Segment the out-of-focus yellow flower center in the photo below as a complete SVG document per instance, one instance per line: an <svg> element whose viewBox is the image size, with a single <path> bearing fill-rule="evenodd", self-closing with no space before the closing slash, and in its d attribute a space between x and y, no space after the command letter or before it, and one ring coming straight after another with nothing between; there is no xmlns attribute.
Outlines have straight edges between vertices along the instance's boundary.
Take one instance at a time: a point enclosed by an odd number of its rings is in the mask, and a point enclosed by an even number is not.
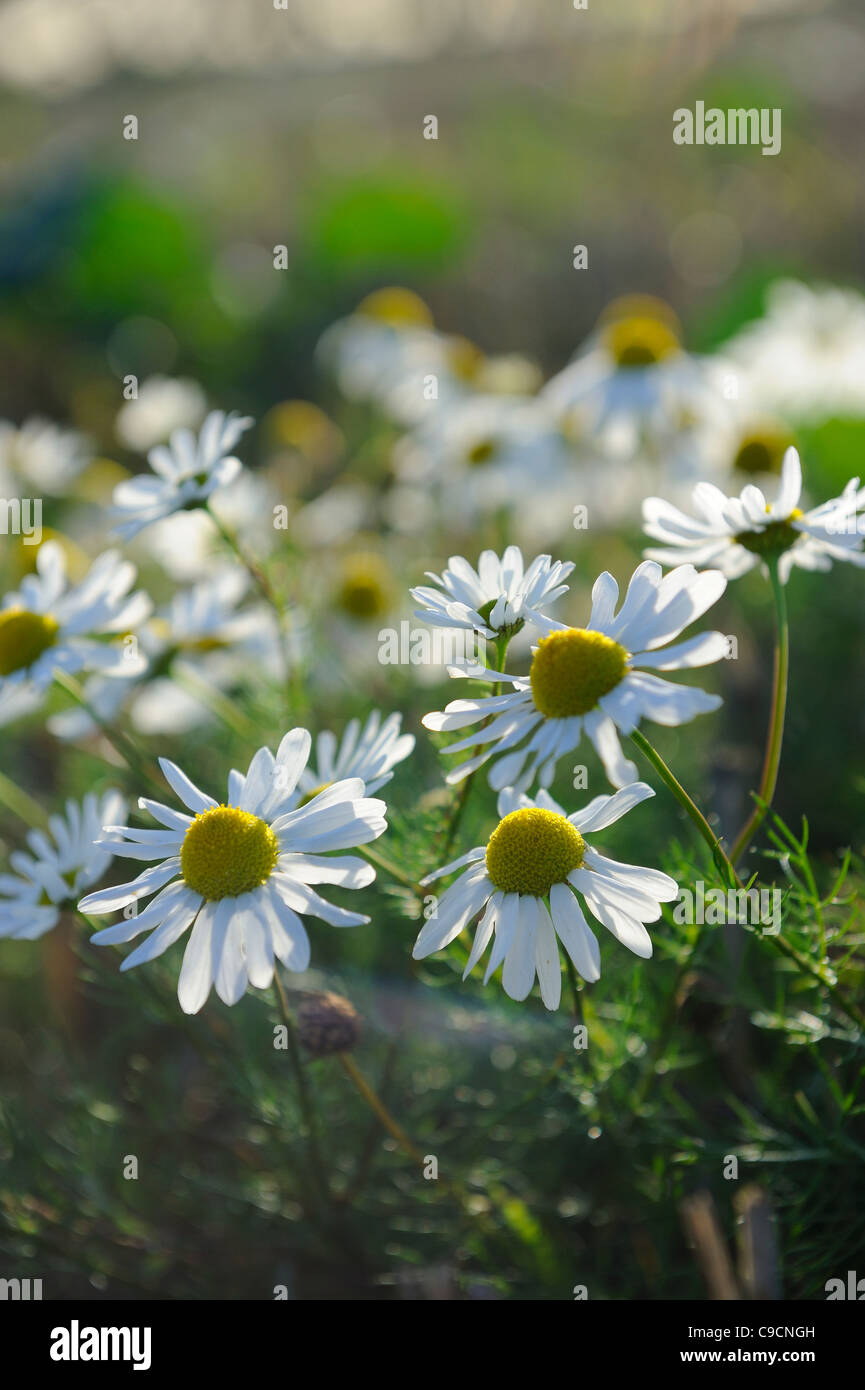
<svg viewBox="0 0 865 1390"><path fill-rule="evenodd" d="M784 455L787 449L793 442L790 436L781 430L763 429L751 431L741 439L733 461L733 466L736 471L751 476L763 474L780 474Z"/></svg>
<svg viewBox="0 0 865 1390"><path fill-rule="evenodd" d="M334 784L331 782L323 782L307 792L303 795L298 803L298 809L306 805L322 792Z"/></svg>
<svg viewBox="0 0 865 1390"><path fill-rule="evenodd" d="M662 321L647 317L643 318L635 317L616 321L608 325L605 331L605 343L619 368L643 367L653 365L680 351L679 340L670 327Z"/></svg>
<svg viewBox="0 0 865 1390"><path fill-rule="evenodd" d="M637 294L620 297L607 307L599 319L603 342L619 368L642 367L652 365L681 350L679 323L675 313L661 300L653 296Z"/></svg>
<svg viewBox="0 0 865 1390"><path fill-rule="evenodd" d="M566 881L568 875L582 864L586 844L581 835L566 817L556 812L541 808L525 808L511 813L503 818L489 839L486 851L486 865L490 878L497 889L507 893L529 894L545 898L553 884Z"/></svg>
<svg viewBox="0 0 865 1390"><path fill-rule="evenodd" d="M616 687L625 675L628 652L620 644L601 633L583 629L572 628L552 633L539 641L530 670L530 681L535 707L548 718L565 718L586 714L596 706L600 698Z"/></svg>
<svg viewBox="0 0 865 1390"><path fill-rule="evenodd" d="M468 450L466 456L467 462L472 466L480 466L488 462L495 456L497 449L496 442L491 439L482 439L475 442Z"/></svg>
<svg viewBox="0 0 865 1390"><path fill-rule="evenodd" d="M29 667L49 648L54 645L59 628L58 622L49 615L43 615L21 608L10 608L0 612L0 676L5 677Z"/></svg>
<svg viewBox="0 0 865 1390"><path fill-rule="evenodd" d="M446 350L447 363L453 376L464 382L476 382L487 360L481 349L470 340L460 335L455 335L448 340Z"/></svg>
<svg viewBox="0 0 865 1390"><path fill-rule="evenodd" d="M357 313L366 317L372 318L395 327L433 327L433 319L430 310L421 298L411 291L401 287L385 287L366 296L357 307Z"/></svg>
<svg viewBox="0 0 865 1390"><path fill-rule="evenodd" d="M388 611L391 599L391 578L389 568L377 554L363 554L359 553L348 557L343 563L341 575L336 595L336 603L346 613L354 618L367 619L378 617Z"/></svg>
<svg viewBox="0 0 865 1390"><path fill-rule="evenodd" d="M221 805L196 815L185 834L180 853L183 878L190 889L208 900L220 900L226 897L236 897L251 891L266 882L275 867L279 851L277 839L271 827L259 817L234 807Z"/></svg>

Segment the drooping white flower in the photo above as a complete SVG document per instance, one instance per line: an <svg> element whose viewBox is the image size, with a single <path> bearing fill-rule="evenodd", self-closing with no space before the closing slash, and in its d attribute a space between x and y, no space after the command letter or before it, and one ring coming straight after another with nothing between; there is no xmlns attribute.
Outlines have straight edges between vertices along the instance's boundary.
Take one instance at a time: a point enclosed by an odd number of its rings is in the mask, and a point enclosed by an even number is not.
<svg viewBox="0 0 865 1390"><path fill-rule="evenodd" d="M780 580L785 583L794 565L809 570L829 570L833 560L843 560L865 567L865 520L856 514L865 503L865 489L860 489L858 477L850 480L841 495L805 512L799 508L803 477L798 452L789 448L784 457L780 484L775 502L769 503L762 491L751 483L736 497L728 497L712 484L700 483L694 490L693 501L700 515L692 518L658 497L647 498L643 504L644 528L647 534L665 545L645 550L648 557L664 564L677 564L684 559L697 566L716 566L731 580L762 563L777 561Z"/></svg>
<svg viewBox="0 0 865 1390"><path fill-rule="evenodd" d="M421 722L433 731L449 731L491 721L443 751L448 754L483 748L446 776L449 783L457 782L494 757L488 780L496 790L511 786L526 791L537 776L542 787L551 784L558 758L578 746L584 733L593 744L613 786L622 786L636 779L636 766L624 758L618 735L632 733L643 719L674 727L720 706L721 698L691 686L673 684L653 673L688 669L713 663L727 655L727 639L718 631L702 633L671 646L667 645L717 601L727 585L724 575L714 569L700 574L690 565L682 565L662 578L661 566L647 560L634 571L622 607L616 612L619 591L615 579L605 571L594 584L592 611L586 628L575 628L545 620L546 634L534 649L530 673L525 678L453 666L450 673L512 685L512 692L453 701L443 711L427 714Z"/></svg>
<svg viewBox="0 0 865 1390"><path fill-rule="evenodd" d="M197 788L174 763L160 759L163 774L187 811L181 812L143 797L138 804L160 824L158 830L108 826L126 837L112 847L115 855L155 862L130 883L88 895L79 906L85 912L102 916L156 894L145 911L93 935L98 944L124 944L147 930L151 934L123 961L124 970L161 955L191 927L179 979L178 996L183 1011L194 1014L203 1006L213 985L224 1003L236 1004L248 986L267 988L273 977L275 956L290 970L306 970L311 946L300 915L316 916L335 926L347 927L367 922L370 918L331 905L311 885L328 883L354 889L367 886L376 873L362 857L328 854L372 841L386 830L384 801L367 798L360 778L340 780L295 810L288 807L308 759L312 740L305 729L294 729L283 738L276 756L264 747L254 755L246 775L230 772L226 801L221 804Z"/></svg>
<svg viewBox="0 0 865 1390"><path fill-rule="evenodd" d="M198 429L205 417L207 403L203 388L195 380L171 378L157 375L145 380L139 385L137 398L126 401L118 412L115 424L117 438L132 451L144 452L168 440L176 429Z"/></svg>
<svg viewBox="0 0 865 1390"><path fill-rule="evenodd" d="M434 625L473 631L491 640L503 632L512 632L533 621L541 605L551 603L567 591L568 585L563 582L575 568L573 562L552 562L550 555L538 555L526 569L520 548L511 544L501 558L490 549L481 553L476 571L463 556L450 556L447 569L440 575L427 572L436 587L420 586L410 590L413 597L424 606L414 615L430 620Z"/></svg>
<svg viewBox="0 0 865 1390"><path fill-rule="evenodd" d="M243 433L253 425L252 418L215 410L208 415L197 438L189 429L174 430L168 446L156 446L147 455L152 472L134 477L119 484L114 493L114 513L118 535L128 540L145 527L182 509L204 505L215 491L232 482L242 469L241 461L230 453Z"/></svg>
<svg viewBox="0 0 865 1390"><path fill-rule="evenodd" d="M113 677L125 677L143 672L147 663L136 645L104 639L132 633L147 618L152 604L143 592L128 594L136 576L136 568L111 550L98 558L80 584L68 586L63 552L58 542L48 541L39 548L36 559L37 573L23 578L18 591L5 595L0 610L0 721L7 701L31 695L41 696L59 671L72 675L90 671Z"/></svg>
<svg viewBox="0 0 865 1390"><path fill-rule="evenodd" d="M360 778L364 783L366 795L370 795L392 780L394 767L411 754L415 745L415 735L401 733L402 715L395 712L383 719L379 711L373 710L362 729L358 719L352 719L346 727L340 742L330 730L319 733L315 741L315 762L304 769L298 781L294 801L307 800L336 781L347 778Z"/></svg>
<svg viewBox="0 0 865 1390"><path fill-rule="evenodd" d="M29 852L17 851L10 855L10 865L15 874L0 874L0 936L34 940L55 926L64 907L74 908L80 896L102 878L113 858L110 840L97 845L104 825L120 819L126 812L126 802L118 792L112 790L99 797L89 793L81 802L67 801L65 816L50 816L48 831L34 830L26 835Z"/></svg>
<svg viewBox="0 0 865 1390"><path fill-rule="evenodd" d="M483 983L503 964L502 982L506 993L515 1000L526 999L537 977L544 1006L556 1010L561 994L560 941L581 977L592 983L600 978L600 947L578 900L623 945L643 959L652 956L652 942L644 924L660 918L661 904L677 896L677 882L658 870L616 862L597 851L583 837L609 826L655 792L644 783L636 782L614 794L596 797L585 809L569 815L544 791L533 800L508 788L500 793L498 804L499 823L485 846L479 846L422 880L424 886L459 869L464 870L444 893L418 936L412 955L421 959L447 946L481 914L463 977L467 978L492 943Z"/></svg>

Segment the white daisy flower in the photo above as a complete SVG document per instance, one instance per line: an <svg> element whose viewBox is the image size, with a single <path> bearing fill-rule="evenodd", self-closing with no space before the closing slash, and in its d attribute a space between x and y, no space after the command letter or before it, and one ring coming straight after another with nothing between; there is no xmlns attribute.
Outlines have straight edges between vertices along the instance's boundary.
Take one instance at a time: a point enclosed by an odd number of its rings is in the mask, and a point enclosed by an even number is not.
<svg viewBox="0 0 865 1390"><path fill-rule="evenodd" d="M64 908L74 908L81 894L102 878L113 857L111 843L94 844L102 835L102 826L125 816L127 804L119 792L111 790L99 798L89 793L82 802L67 801L65 817L54 814L49 820L49 833L34 829L26 835L30 853L16 851L10 855L10 866L16 873L0 875L0 936L27 939L37 939L56 925Z"/></svg>
<svg viewBox="0 0 865 1390"><path fill-rule="evenodd" d="M865 296L854 290L823 285L810 286L791 280L776 281L767 291L765 317L744 326L721 350L748 374L755 394L763 408L795 420L813 420L840 415L857 416L865 415Z"/></svg>
<svg viewBox="0 0 865 1390"><path fill-rule="evenodd" d="M6 421L0 422L0 474L11 473L33 485L40 493L61 494L66 493L93 458L93 450L90 441L75 430L65 429L45 419L34 417L24 422L19 428Z"/></svg>
<svg viewBox="0 0 865 1390"><path fill-rule="evenodd" d="M573 454L548 405L536 397L472 395L437 412L399 442L394 451L394 467L401 485L426 488L434 494L444 515L452 522L488 515L503 508L518 507L525 494L527 476L536 487L549 485L573 468Z"/></svg>
<svg viewBox="0 0 865 1390"><path fill-rule="evenodd" d="M443 334L435 328L429 309L413 292L397 287L386 287L366 296L354 313L328 327L317 346L317 355L335 376L342 393L351 399L373 402L391 418L407 426L461 399L484 358L479 350L461 338ZM437 395L430 400L428 385L430 375L436 378Z"/></svg>
<svg viewBox="0 0 865 1390"><path fill-rule="evenodd" d="M204 505L216 490L232 482L240 472L243 465L230 452L242 435L253 423L252 418L215 410L207 416L197 438L186 428L173 431L169 446L157 446L148 452L148 462L154 472L134 477L119 484L114 492L114 517L120 523L116 528L119 535L127 541L148 525L183 509Z"/></svg>
<svg viewBox="0 0 865 1390"><path fill-rule="evenodd" d="M672 684L652 672L683 670L712 663L726 656L727 639L718 631L702 633L669 647L668 643L705 612L723 593L727 580L718 570L699 573L690 565L682 565L663 578L660 565L647 560L635 570L620 610L615 612L619 591L615 579L606 571L595 581L590 619L585 629L544 621L547 633L534 649L529 676L519 677L484 671L481 678L514 686L510 693L452 701L443 711L427 714L421 722L433 731L448 731L483 723L483 727L443 751L449 754L489 745L447 775L448 783L459 782L493 757L498 758L489 773L489 784L498 790L511 786L525 792L537 775L541 786L550 785L558 759L578 746L585 733L593 744L613 786L622 786L637 779L636 766L624 757L618 736L633 733L642 718L673 727L720 706L721 698L694 687ZM467 674L461 667L450 667L451 675Z"/></svg>
<svg viewBox="0 0 865 1390"><path fill-rule="evenodd" d="M205 417L207 403L203 388L192 379L175 379L155 374L140 384L136 398L125 402L119 411L115 423L117 438L127 447L138 452L143 452L167 440L176 429L198 429Z"/></svg>
<svg viewBox="0 0 865 1390"><path fill-rule="evenodd" d="M145 679L126 683L94 677L83 687L86 704L102 719L112 724L127 700L132 724L144 734L181 733L211 721L214 717L205 697L195 693L202 685L225 694L240 685L253 669L257 677L277 678L282 674L278 628L272 610L263 602L239 608L250 587L250 577L239 565L223 566L209 578L178 592L141 632L141 647L149 663ZM96 733L96 726L85 708L64 710L49 720L51 732L63 739L81 739Z"/></svg>
<svg viewBox="0 0 865 1390"><path fill-rule="evenodd" d="M550 603L568 591L568 585L562 582L574 569L573 562L552 562L550 555L538 555L526 570L520 548L511 544L501 558L492 550L482 551L476 571L463 556L452 556L442 574L426 573L438 588L423 586L410 589L410 593L423 607L414 616L429 619L436 627L448 627L477 632L486 638L493 639L502 634L511 635L520 630L527 621L533 621L540 604Z"/></svg>
<svg viewBox="0 0 865 1390"><path fill-rule="evenodd" d="M775 502L768 503L763 492L754 485L746 486L738 497L729 497L708 482L694 488L693 499L700 516L693 519L657 496L643 501L644 529L648 535L666 545L645 550L647 556L664 564L678 564L683 558L698 566L715 565L730 579L737 578L756 566L776 559L781 582L786 582L794 565L809 570L829 570L833 560L844 560L865 567L864 520L857 517L857 511L865 502L865 489L860 490L858 477L850 480L841 495L805 512L798 507L803 483L798 452L790 447L784 456L780 484Z"/></svg>
<svg viewBox="0 0 865 1390"><path fill-rule="evenodd" d="M311 887L322 882L356 889L372 883L376 873L364 858L349 856L330 857L327 852L369 843L385 831L385 802L364 797L364 784L358 777L338 781L301 807L289 809L291 797L308 760L312 740L304 728L286 734L275 757L264 747L254 755L246 775L230 772L226 802L220 804L197 788L175 764L163 759L159 763L168 783L191 815L143 798L138 803L160 823L157 830L107 826L106 833L126 836L112 848L119 857L158 861L130 883L91 894L80 903L81 911L102 916L156 894L145 911L93 935L98 944L126 943L147 930L151 934L122 962L122 971L159 956L191 927L179 979L178 996L183 1011L194 1014L204 1005L213 984L224 1003L235 1004L250 985L263 990L272 982L275 956L291 971L305 971L310 959L309 939L299 914L316 916L335 926L350 927L371 919L331 905Z"/></svg>
<svg viewBox="0 0 865 1390"><path fill-rule="evenodd" d="M526 999L537 977L543 1002L550 1011L558 1008L561 992L560 940L580 977L592 983L600 978L600 948L579 901L622 944L644 960L652 956L652 941L644 925L661 917L661 904L678 896L677 882L662 872L609 859L588 844L584 836L606 828L654 793L647 784L636 782L614 794L598 796L585 809L569 815L544 791L535 801L508 788L501 792L497 806L500 820L486 846L479 846L421 881L425 885L460 868L465 870L443 894L417 938L412 955L418 960L446 947L482 912L463 977L467 977L493 942L483 984L503 965L502 982L506 993L515 1000Z"/></svg>
<svg viewBox="0 0 865 1390"><path fill-rule="evenodd" d="M340 743L331 731L322 731L315 740L315 764L306 767L299 777L292 804L305 804L321 791L344 778L358 778L364 783L366 795L370 795L392 780L394 767L410 755L415 745L415 735L401 733L401 713L393 713L383 720L380 711L373 710L362 729L358 719L353 719L347 724Z"/></svg>
<svg viewBox="0 0 865 1390"><path fill-rule="evenodd" d="M19 591L5 595L0 610L0 716L5 702L24 693L43 694L59 671L70 675L95 670L106 676L125 677L142 672L147 664L142 654L126 643L103 639L131 632L147 619L152 604L143 592L128 594L137 574L135 568L111 550L98 557L81 583L70 587L67 583L64 555L58 542L48 541L39 548L36 558L37 572L22 579Z"/></svg>
<svg viewBox="0 0 865 1390"><path fill-rule="evenodd" d="M639 295L615 300L602 315L599 326L575 359L544 386L540 398L551 408L568 436L575 441L590 441L606 455L620 459L632 459L647 451L652 457L665 454L670 440L705 410L712 394L702 362L682 349L678 319L666 305L652 297Z"/></svg>

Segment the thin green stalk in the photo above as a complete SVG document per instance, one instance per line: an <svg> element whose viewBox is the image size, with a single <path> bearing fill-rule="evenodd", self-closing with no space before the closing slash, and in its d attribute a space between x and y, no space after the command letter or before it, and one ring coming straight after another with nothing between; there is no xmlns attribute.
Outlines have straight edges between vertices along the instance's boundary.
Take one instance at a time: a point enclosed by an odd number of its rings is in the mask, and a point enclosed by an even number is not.
<svg viewBox="0 0 865 1390"><path fill-rule="evenodd" d="M274 986L278 1004L286 1031L287 1051L290 1065L294 1075L301 1110L307 1132L307 1141L314 1181L323 1199L329 1202L330 1194L319 1134L318 1119L299 1049L295 1030L278 970L274 970Z"/></svg>
<svg viewBox="0 0 865 1390"><path fill-rule="evenodd" d="M7 775L0 771L0 802L31 828L46 828L48 821L48 817L41 807Z"/></svg>
<svg viewBox="0 0 865 1390"><path fill-rule="evenodd" d="M247 551L238 538L220 519L208 504L206 509L221 537L247 571L262 595L273 611L277 621L283 663L285 692L291 708L296 712L303 706L303 692L299 669L295 668L290 649L289 631L290 621L286 606L265 572Z"/></svg>
<svg viewBox="0 0 865 1390"><path fill-rule="evenodd" d="M415 894L419 895L419 885L407 874L377 850L373 850L369 845L356 846L358 852L371 863L385 872L404 886L412 890Z"/></svg>
<svg viewBox="0 0 865 1390"><path fill-rule="evenodd" d="M776 620L776 633L771 710L764 761L757 801L752 812L737 836L730 853L730 860L734 865L739 861L765 818L776 789L782 748L787 698L789 666L789 626L785 590L779 576L777 560L770 560L768 566L775 604Z"/></svg>
<svg viewBox="0 0 865 1390"><path fill-rule="evenodd" d="M631 735L632 740L654 767L667 787L679 801L711 850L715 864L730 886L743 887L733 865L727 856L717 836L700 810L661 757L642 733L635 729Z"/></svg>
<svg viewBox="0 0 865 1390"><path fill-rule="evenodd" d="M105 738L123 760L129 770L141 781L147 783L160 799L164 794L164 787L146 770L145 757L138 749L133 741L129 736L106 721L94 710L85 697L82 687L76 679L63 672L55 672L53 681L76 701L100 730Z"/></svg>

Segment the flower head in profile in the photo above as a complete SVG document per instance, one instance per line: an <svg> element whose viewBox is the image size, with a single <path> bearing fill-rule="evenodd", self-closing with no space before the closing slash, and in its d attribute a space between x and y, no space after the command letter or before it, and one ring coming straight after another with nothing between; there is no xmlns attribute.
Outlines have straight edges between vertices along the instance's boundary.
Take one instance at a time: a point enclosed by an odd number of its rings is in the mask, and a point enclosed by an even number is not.
<svg viewBox="0 0 865 1390"><path fill-rule="evenodd" d="M769 503L762 490L749 483L737 497L728 497L712 484L701 483L694 489L693 498L699 517L691 517L658 497L647 498L643 505L645 533L665 544L645 551L648 557L669 565L686 560L696 566L715 565L731 580L760 564L777 563L779 578L785 583L794 565L809 570L829 570L833 560L843 560L865 567L864 522L856 513L865 502L865 489L860 490L858 477L850 480L841 495L805 512L798 506L803 483L798 452L790 447L785 453L776 501Z"/></svg>
<svg viewBox="0 0 865 1390"><path fill-rule="evenodd" d="M321 732L315 739L315 760L305 767L298 780L294 801L307 802L320 791L345 778L359 778L364 784L366 795L371 795L392 780L394 767L411 754L415 745L415 735L401 733L402 714L395 712L383 719L379 711L373 710L362 728L359 719L349 721L340 740L329 730Z"/></svg>
<svg viewBox="0 0 865 1390"><path fill-rule="evenodd" d="M348 927L367 922L369 918L329 904L311 885L326 883L354 889L370 884L375 870L362 858L328 853L371 842L386 830L384 801L367 798L360 778L341 779L293 811L290 800L309 758L311 739L306 729L294 729L284 737L275 757L266 747L256 752L245 775L232 770L223 804L198 789L175 764L163 759L159 765L185 812L142 798L138 804L160 824L156 830L106 826L106 833L123 835L112 851L122 857L155 862L130 883L91 894L79 904L83 912L102 916L155 895L142 913L95 933L92 941L103 944L127 943L146 930L151 934L123 961L123 971L160 955L191 927L179 979L178 998L185 1013L197 1013L214 987L225 1004L236 1004L249 985L266 989L273 977L275 957L294 972L306 970L311 947L301 916L315 916L335 926Z"/></svg>
<svg viewBox="0 0 865 1390"><path fill-rule="evenodd" d="M667 646L722 595L727 581L718 570L700 574L690 565L682 565L663 578L660 565L647 561L632 575L624 602L616 613L619 590L615 579L605 571L594 584L592 610L586 628L575 628L544 620L546 634L534 648L529 676L517 677L483 670L482 679L513 685L509 693L457 700L423 718L424 726L435 731L450 731L483 723L483 727L446 749L447 754L482 748L448 775L448 783L458 782L493 757L496 761L489 773L489 784L498 790L512 786L525 792L537 776L542 787L550 785L558 759L578 746L584 734L591 740L613 786L622 786L636 779L636 767L623 756L618 734L630 735L644 718L664 725L679 725L720 706L721 698L693 686L674 684L653 673L657 671L679 671L716 662L727 654L727 640L719 631L706 632ZM452 668L450 674L479 676L477 668Z"/></svg>
<svg viewBox="0 0 865 1390"><path fill-rule="evenodd" d="M232 482L242 469L241 461L230 453L241 436L253 423L252 418L215 410L207 416L197 437L187 428L179 428L172 433L169 444L156 446L147 455L152 473L137 476L118 485L114 493L114 517L119 535L127 541L150 524L181 510L204 505L216 490Z"/></svg>
<svg viewBox="0 0 865 1390"><path fill-rule="evenodd" d="M636 782L612 795L597 796L587 807L569 816L545 791L534 800L506 788L498 797L499 822L485 847L480 845L422 881L425 885L462 868L463 872L448 888L420 932L412 954L420 959L444 948L481 914L463 979L474 969L492 943L483 983L503 964L502 982L506 993L515 1000L526 999L537 977L545 1007L556 1010L561 994L560 941L582 979L593 982L600 978L600 948L581 905L623 945L644 959L652 955L652 942L644 924L660 918L661 904L677 896L677 882L658 870L620 863L595 850L584 837L612 824L640 802L655 794L647 784Z"/></svg>
<svg viewBox="0 0 865 1390"><path fill-rule="evenodd" d="M111 638L128 634L147 618L152 604L143 592L128 594L136 576L136 568L111 550L98 558L80 584L68 585L63 551L56 541L47 541L38 549L35 574L25 576L18 591L5 595L0 610L0 720L8 703L17 702L24 696L40 697L58 673L98 672L105 676L124 677L141 673L146 664L139 651Z"/></svg>
<svg viewBox="0 0 865 1390"><path fill-rule="evenodd" d="M47 831L33 830L27 834L28 852L16 851L10 855L10 865L15 874L0 874L0 936L27 939L37 939L56 925L64 908L74 908L80 896L103 877L112 860L111 840L94 844L102 835L102 825L120 819L126 812L126 804L119 792L111 790L100 797L89 793L81 802L67 801L65 816L55 815L50 818Z"/></svg>
<svg viewBox="0 0 865 1390"><path fill-rule="evenodd" d="M551 603L567 591L568 586L563 582L575 568L572 562L552 562L550 555L538 555L526 569L519 546L510 545L501 558L491 549L481 552L476 570L461 556L452 556L442 574L427 572L434 586L419 586L409 591L423 607L414 615L429 620L439 627L452 627L475 632L486 638L493 639L503 634L512 635L533 620L541 605Z"/></svg>

